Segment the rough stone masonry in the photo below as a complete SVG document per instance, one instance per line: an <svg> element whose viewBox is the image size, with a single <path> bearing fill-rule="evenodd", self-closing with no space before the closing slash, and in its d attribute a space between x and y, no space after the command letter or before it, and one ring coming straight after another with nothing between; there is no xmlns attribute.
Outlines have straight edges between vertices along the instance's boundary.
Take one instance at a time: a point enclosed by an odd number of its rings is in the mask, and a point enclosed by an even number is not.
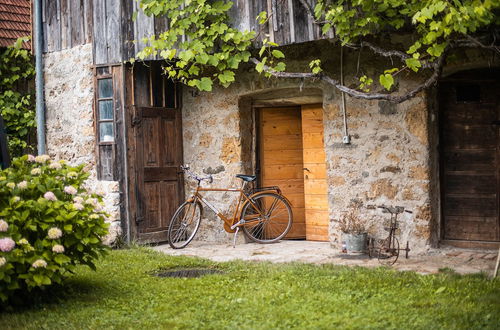
<svg viewBox="0 0 500 330"><path fill-rule="evenodd" d="M118 182L97 180L96 169L96 139L94 129L94 116L93 112L94 88L92 66L92 44L86 44L66 50L44 54L44 67L47 145L47 150L52 159L63 159L68 161L73 165L85 164L85 168L89 171L91 176L88 181L88 190L104 195L105 211L111 216L107 219L110 223L109 234L105 239L106 244L112 243L120 233L119 204L119 189Z"/></svg>

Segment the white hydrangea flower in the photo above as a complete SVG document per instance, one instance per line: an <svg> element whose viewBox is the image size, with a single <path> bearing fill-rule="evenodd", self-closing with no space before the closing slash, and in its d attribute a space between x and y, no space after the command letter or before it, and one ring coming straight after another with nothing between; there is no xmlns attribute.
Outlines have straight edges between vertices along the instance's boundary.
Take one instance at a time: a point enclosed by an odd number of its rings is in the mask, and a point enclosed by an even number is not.
<svg viewBox="0 0 500 330"><path fill-rule="evenodd" d="M19 240L18 243L20 245L28 245L29 243L27 239L23 238Z"/></svg>
<svg viewBox="0 0 500 330"><path fill-rule="evenodd" d="M50 156L46 155L42 155L35 157L35 161L39 163L44 163L48 161L49 159L50 161Z"/></svg>
<svg viewBox="0 0 500 330"><path fill-rule="evenodd" d="M82 203L84 203L84 199L80 196L77 196L73 198L73 201L76 203L84 204Z"/></svg>
<svg viewBox="0 0 500 330"><path fill-rule="evenodd" d="M9 226L7 222L5 220L1 219L0 220L0 232L6 232L8 230Z"/></svg>
<svg viewBox="0 0 500 330"><path fill-rule="evenodd" d="M64 246L63 246L59 244L52 246L52 251L55 253L63 253L65 251Z"/></svg>
<svg viewBox="0 0 500 330"><path fill-rule="evenodd" d="M21 199L19 196L15 196L12 198L12 202L15 203L19 202Z"/></svg>
<svg viewBox="0 0 500 330"><path fill-rule="evenodd" d="M31 170L31 175L40 175L41 173L41 169L39 168L35 168Z"/></svg>
<svg viewBox="0 0 500 330"><path fill-rule="evenodd" d="M58 239L62 236L62 232L59 228L55 227L53 227L48 230L48 238L51 239Z"/></svg>
<svg viewBox="0 0 500 330"><path fill-rule="evenodd" d="M16 184L12 182L10 182L6 184L7 187L11 189L14 189L16 186Z"/></svg>
<svg viewBox="0 0 500 330"><path fill-rule="evenodd" d="M47 262L46 261L42 259L39 259L34 262L33 261L32 267L35 268L45 268L47 266Z"/></svg>
<svg viewBox="0 0 500 330"><path fill-rule="evenodd" d="M4 266L6 263L6 259L4 257L0 257L0 267Z"/></svg>
<svg viewBox="0 0 500 330"><path fill-rule="evenodd" d="M22 181L18 183L17 186L20 190L22 190L26 189L28 185L27 181Z"/></svg>
<svg viewBox="0 0 500 330"><path fill-rule="evenodd" d="M49 167L49 168L54 169L61 169L62 167L61 163L57 162L54 162L50 164Z"/></svg>

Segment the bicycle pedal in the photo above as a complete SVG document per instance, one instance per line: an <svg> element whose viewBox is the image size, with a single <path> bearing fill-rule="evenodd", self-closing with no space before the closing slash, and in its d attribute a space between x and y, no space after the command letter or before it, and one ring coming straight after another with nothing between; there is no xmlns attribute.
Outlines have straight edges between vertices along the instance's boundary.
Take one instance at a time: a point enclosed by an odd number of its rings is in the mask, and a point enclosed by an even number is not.
<svg viewBox="0 0 500 330"><path fill-rule="evenodd" d="M239 231L240 227L237 227L235 233L234 232L233 244L233 248L235 248L237 235Z"/></svg>

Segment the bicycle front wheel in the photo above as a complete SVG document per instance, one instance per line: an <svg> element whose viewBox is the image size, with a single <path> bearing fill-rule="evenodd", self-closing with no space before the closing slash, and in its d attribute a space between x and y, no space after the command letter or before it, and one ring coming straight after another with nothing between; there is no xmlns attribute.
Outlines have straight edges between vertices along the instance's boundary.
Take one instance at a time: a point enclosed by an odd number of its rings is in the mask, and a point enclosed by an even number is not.
<svg viewBox="0 0 500 330"><path fill-rule="evenodd" d="M168 228L168 241L170 246L175 249L180 249L186 247L193 239L201 223L201 215L202 211L199 203L191 202L186 201L177 209L172 218Z"/></svg>
<svg viewBox="0 0 500 330"><path fill-rule="evenodd" d="M283 238L288 232L292 226L293 216L291 207L286 199L281 195L273 193L263 193L250 198L252 202L245 205L242 211L241 219L246 222L242 226L242 230L247 237L253 241L260 243L273 243Z"/></svg>
<svg viewBox="0 0 500 330"><path fill-rule="evenodd" d="M377 256L380 263L389 266L393 265L398 259L399 255L399 242L397 238L393 237L391 241L389 238L385 239L381 247L378 251L378 255Z"/></svg>

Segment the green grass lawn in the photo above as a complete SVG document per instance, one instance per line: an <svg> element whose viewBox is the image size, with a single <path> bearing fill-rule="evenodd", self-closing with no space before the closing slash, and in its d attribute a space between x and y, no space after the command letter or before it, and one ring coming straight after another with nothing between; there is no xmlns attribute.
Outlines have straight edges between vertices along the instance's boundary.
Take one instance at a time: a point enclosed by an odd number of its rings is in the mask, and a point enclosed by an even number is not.
<svg viewBox="0 0 500 330"><path fill-rule="evenodd" d="M75 276L69 279L64 287L53 290L42 301L25 308L1 312L0 317L0 329L20 328L69 329L94 328L138 329L161 328L248 328L253 329L266 328L416 328L426 329L447 328L498 328L500 324L500 280L492 281L481 275L461 276L450 273L424 276L409 272L398 272L383 268L371 269L324 265L252 263L246 262L217 263L194 258L166 256L147 249L114 250L99 262L97 273L81 266ZM223 270L224 274L210 275L199 278L162 278L150 275L161 269L189 268L191 267L208 267Z"/></svg>

